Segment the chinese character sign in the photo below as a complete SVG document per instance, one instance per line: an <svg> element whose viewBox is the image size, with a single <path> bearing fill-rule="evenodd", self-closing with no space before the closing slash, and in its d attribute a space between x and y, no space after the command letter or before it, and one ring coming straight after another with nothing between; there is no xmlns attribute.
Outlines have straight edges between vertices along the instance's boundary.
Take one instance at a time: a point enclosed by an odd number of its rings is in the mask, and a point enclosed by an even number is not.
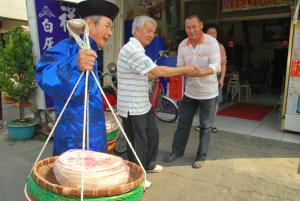
<svg viewBox="0 0 300 201"><path fill-rule="evenodd" d="M69 35L67 31L66 25L68 20L76 18L79 16L74 4L70 3L56 1L42 0L36 0L36 6L37 20L39 40L40 51L41 55L48 49L54 45L61 40L68 37Z"/></svg>
<svg viewBox="0 0 300 201"><path fill-rule="evenodd" d="M35 0L37 22L39 41L40 53L41 55L47 50L52 47L58 42L63 39L70 37L66 27L67 21L71 19L78 18L79 14L75 7L75 4L57 1L51 0ZM44 95L46 96L46 107L48 108L53 106L52 99L48 95Z"/></svg>

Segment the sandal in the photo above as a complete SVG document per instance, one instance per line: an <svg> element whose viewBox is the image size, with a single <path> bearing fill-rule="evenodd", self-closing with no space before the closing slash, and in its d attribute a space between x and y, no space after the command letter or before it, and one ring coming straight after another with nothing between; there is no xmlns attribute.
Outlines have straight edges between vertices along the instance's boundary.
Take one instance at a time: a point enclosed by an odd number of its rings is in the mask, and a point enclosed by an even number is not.
<svg viewBox="0 0 300 201"><path fill-rule="evenodd" d="M162 159L166 162L172 162L173 161L177 158L176 155L172 153L168 153L167 155L164 155L166 156Z"/></svg>
<svg viewBox="0 0 300 201"><path fill-rule="evenodd" d="M215 127L212 128L212 133L217 133L218 131L219 130Z"/></svg>
<svg viewBox="0 0 300 201"><path fill-rule="evenodd" d="M196 161L192 164L192 168L198 169L202 167L203 167L203 166L205 162L206 161Z"/></svg>

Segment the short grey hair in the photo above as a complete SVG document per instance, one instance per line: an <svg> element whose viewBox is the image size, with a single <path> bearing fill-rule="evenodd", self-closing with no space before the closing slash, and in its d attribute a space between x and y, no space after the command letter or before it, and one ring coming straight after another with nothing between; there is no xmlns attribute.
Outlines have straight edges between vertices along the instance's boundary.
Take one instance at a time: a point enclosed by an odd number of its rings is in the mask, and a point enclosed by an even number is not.
<svg viewBox="0 0 300 201"><path fill-rule="evenodd" d="M99 15L90 15L92 16L88 16L83 19L85 20L89 18L91 18L94 23L95 24L99 23L99 22L101 18L101 16Z"/></svg>
<svg viewBox="0 0 300 201"><path fill-rule="evenodd" d="M155 27L156 29L157 25L156 21L152 18L148 16L143 15L141 16L136 16L134 19L132 26L132 33L134 36L134 32L136 28L143 28L145 23L145 22L149 22L153 24Z"/></svg>

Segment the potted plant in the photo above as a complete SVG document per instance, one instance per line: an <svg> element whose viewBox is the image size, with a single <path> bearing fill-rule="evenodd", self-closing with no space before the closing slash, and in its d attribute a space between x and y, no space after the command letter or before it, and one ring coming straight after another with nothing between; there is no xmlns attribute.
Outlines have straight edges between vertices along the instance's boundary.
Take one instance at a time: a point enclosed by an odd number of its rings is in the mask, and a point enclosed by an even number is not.
<svg viewBox="0 0 300 201"><path fill-rule="evenodd" d="M7 121L8 133L11 138L18 139L27 139L33 136L35 127L38 122L33 118L26 118L25 115L24 102L28 100L35 94L36 84L34 80L34 69L32 49L32 43L28 32L23 30L23 29L19 27L5 34L3 39L0 44L0 85L3 91L5 91L15 102L19 102L19 119L16 119Z"/></svg>

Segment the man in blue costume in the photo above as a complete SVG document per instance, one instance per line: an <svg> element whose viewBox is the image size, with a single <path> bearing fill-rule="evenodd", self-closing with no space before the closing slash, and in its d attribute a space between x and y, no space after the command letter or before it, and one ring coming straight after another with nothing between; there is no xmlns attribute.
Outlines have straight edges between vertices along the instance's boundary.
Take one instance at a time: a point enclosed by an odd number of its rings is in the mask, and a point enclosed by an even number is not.
<svg viewBox="0 0 300 201"><path fill-rule="evenodd" d="M71 92L80 76L83 71L93 71L96 76L98 71L96 57L97 59L96 49L105 47L106 42L112 35L113 20L117 15L120 9L114 4L104 0L86 0L81 2L77 5L81 16L87 23L89 30L91 50L87 49L80 49L73 38L69 38L61 41L44 53L41 59L36 66L35 73L36 80L40 87L49 95L53 98L55 112L57 117L59 115ZM82 148L83 123L85 82L84 76L80 82L55 131L54 136L54 140L53 155L58 155L70 149L78 149ZM90 150L107 152L107 141L105 120L100 91L93 77L89 76L89 141L88 146Z"/></svg>

